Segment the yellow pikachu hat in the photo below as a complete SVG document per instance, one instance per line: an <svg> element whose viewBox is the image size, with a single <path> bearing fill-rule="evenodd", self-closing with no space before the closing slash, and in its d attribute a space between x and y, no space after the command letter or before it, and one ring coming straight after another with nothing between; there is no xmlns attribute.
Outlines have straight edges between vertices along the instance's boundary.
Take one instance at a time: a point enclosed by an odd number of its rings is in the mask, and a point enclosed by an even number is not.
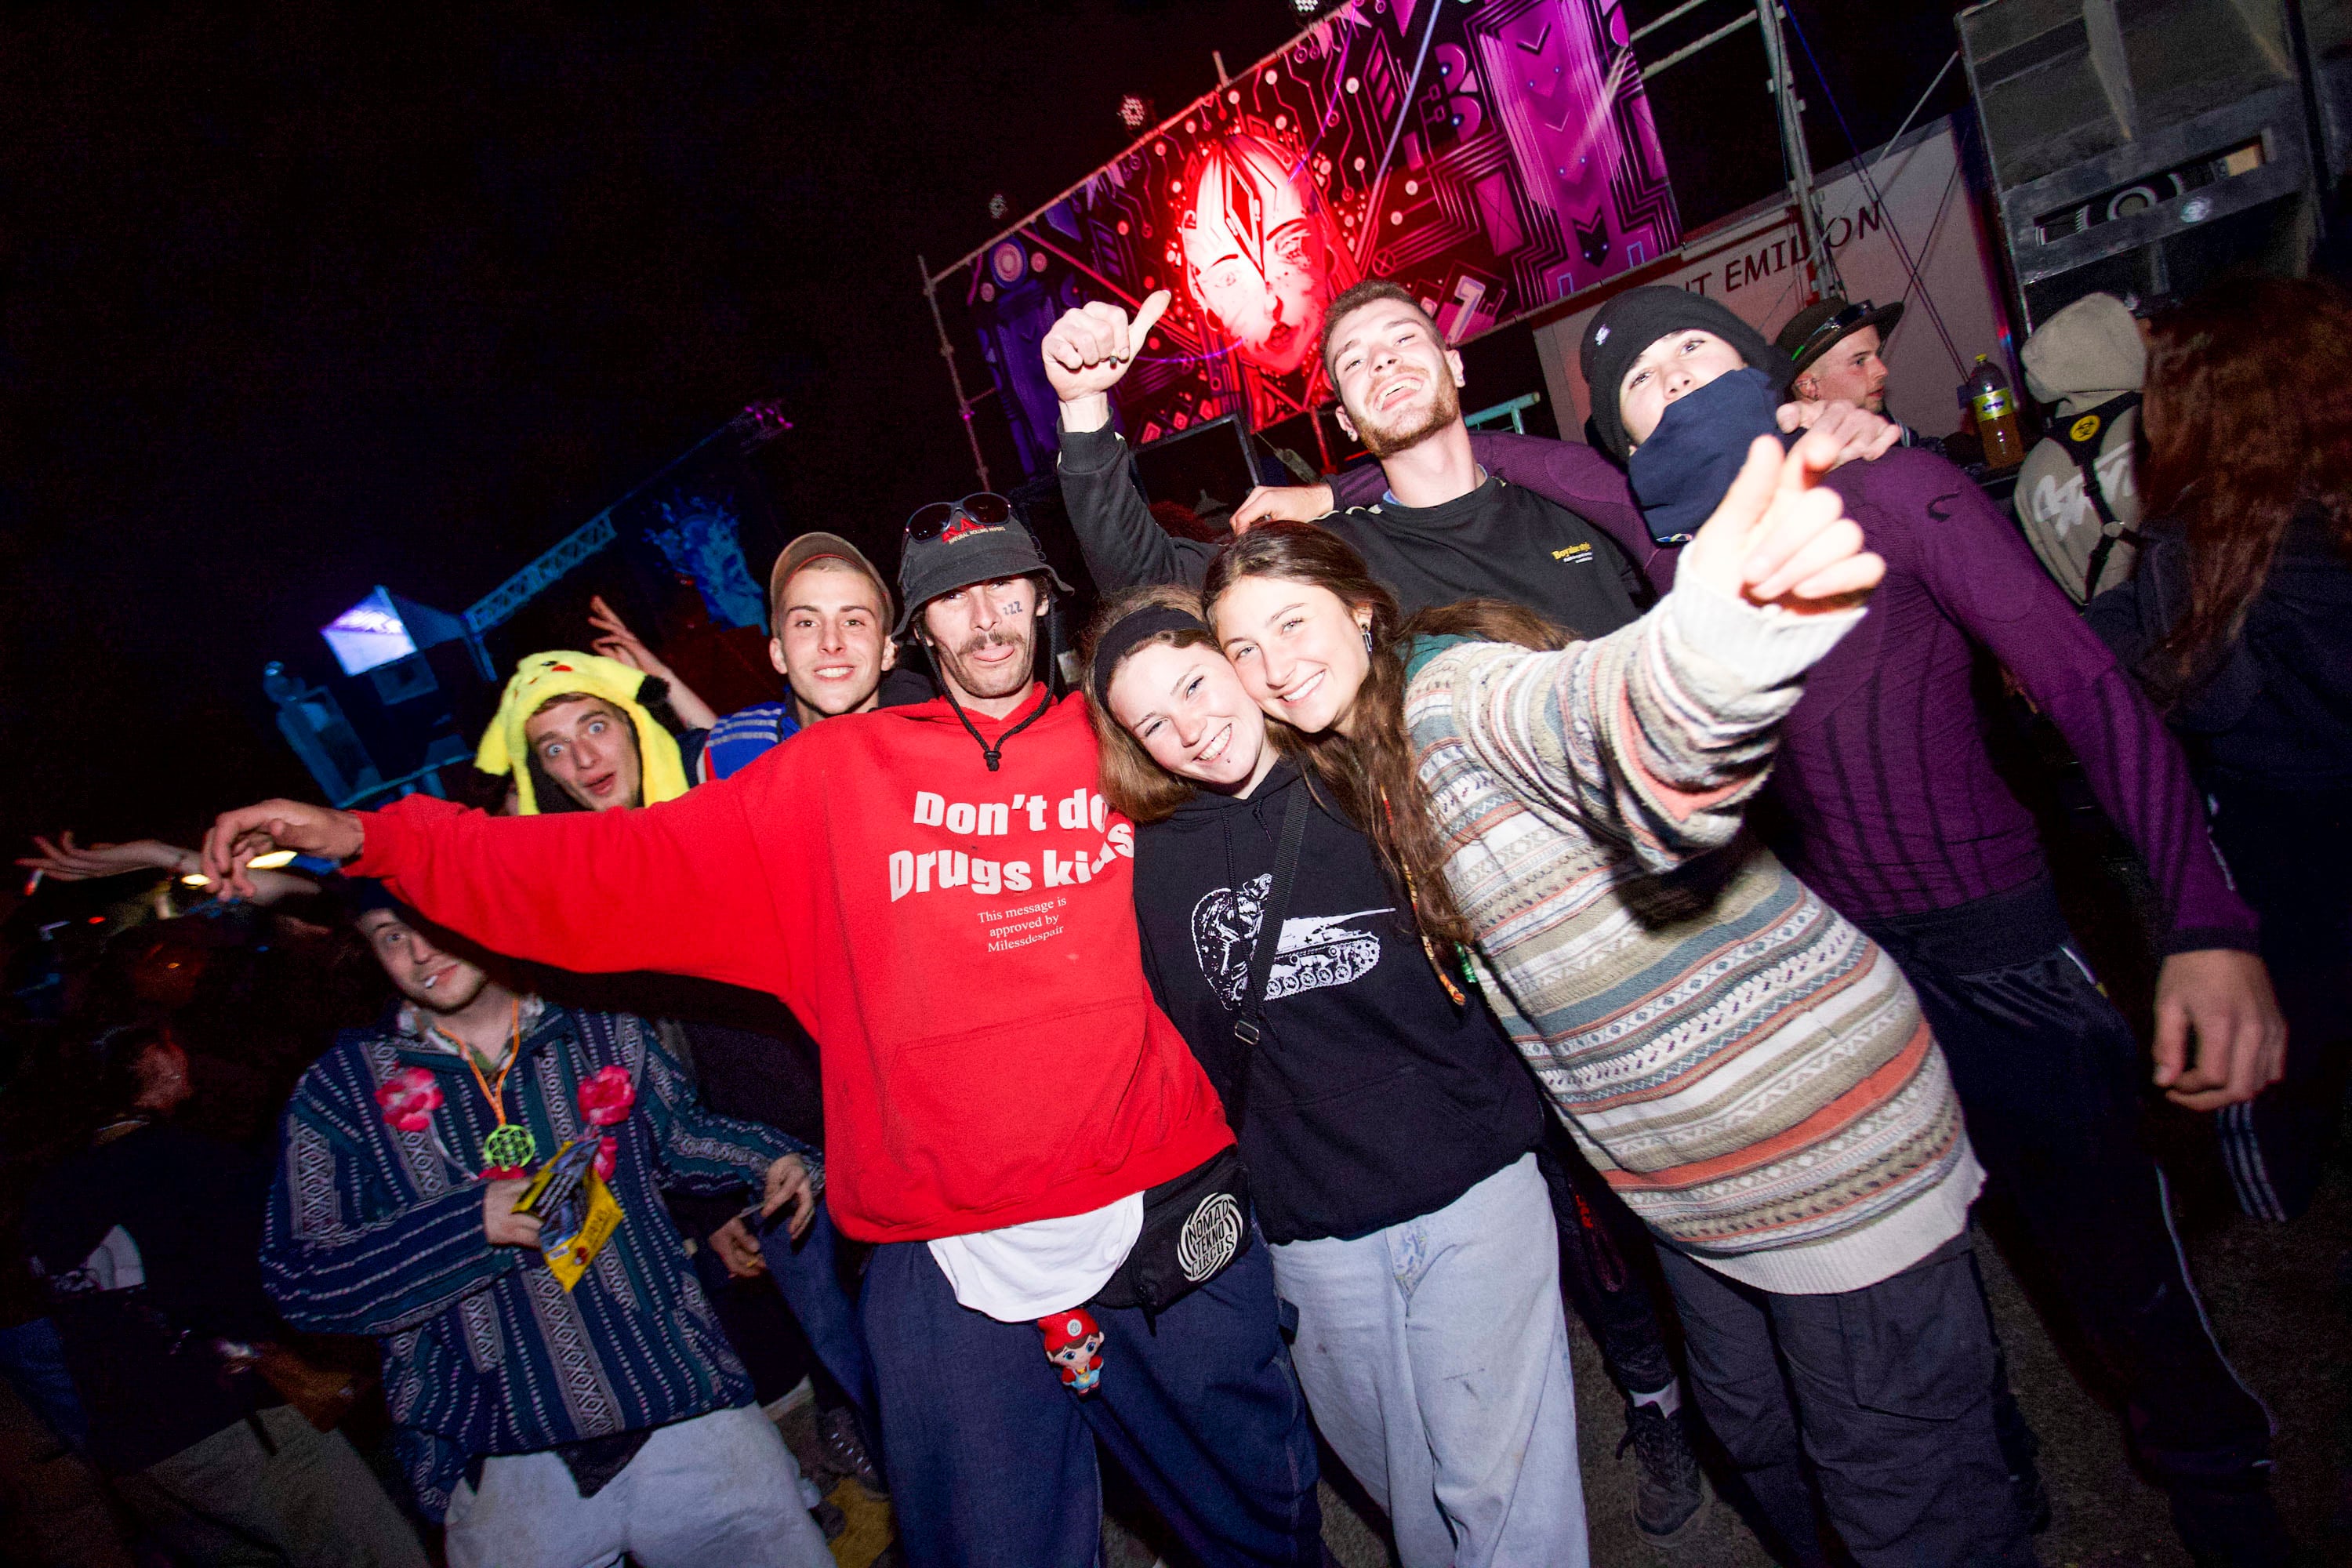
<svg viewBox="0 0 2352 1568"><path fill-rule="evenodd" d="M484 734L474 763L478 770L496 775L513 774L520 815L534 815L542 810L536 797L537 770L530 766L525 728L529 718L552 697L576 695L599 697L626 713L634 725L641 762L642 804L654 804L679 797L689 788L678 744L636 698L647 677L635 668L601 655L554 649L524 657L506 687L499 710Z"/></svg>

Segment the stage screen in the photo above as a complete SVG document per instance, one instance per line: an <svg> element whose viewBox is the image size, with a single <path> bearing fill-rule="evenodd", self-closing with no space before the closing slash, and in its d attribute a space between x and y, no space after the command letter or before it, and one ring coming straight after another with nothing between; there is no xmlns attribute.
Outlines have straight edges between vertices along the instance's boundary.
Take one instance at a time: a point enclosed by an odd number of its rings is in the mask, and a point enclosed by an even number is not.
<svg viewBox="0 0 2352 1568"><path fill-rule="evenodd" d="M354 677L415 654L418 649L387 590L380 586L367 597L320 629L345 675Z"/></svg>
<svg viewBox="0 0 2352 1568"><path fill-rule="evenodd" d="M1169 119L1046 208L967 257L940 291L961 284L1026 469L1045 472L1055 447L1055 402L1040 366L1039 342L1064 309L1097 298L1135 305L1160 286L1172 289L1173 305L1118 395L1123 428L1139 444L1233 413L1258 429L1331 400L1317 351L1324 308L1340 289L1368 276L1402 282L1424 302L1450 342L1459 342L1672 249L1679 229L1649 110L1618 0L1356 0Z"/></svg>

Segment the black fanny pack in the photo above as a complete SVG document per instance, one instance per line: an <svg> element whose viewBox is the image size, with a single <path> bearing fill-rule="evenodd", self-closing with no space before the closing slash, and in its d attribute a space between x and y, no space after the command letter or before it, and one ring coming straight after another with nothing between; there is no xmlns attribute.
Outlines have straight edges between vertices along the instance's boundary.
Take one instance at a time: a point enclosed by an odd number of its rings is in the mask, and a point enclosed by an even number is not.
<svg viewBox="0 0 2352 1568"><path fill-rule="evenodd" d="M1094 1300L1107 1308L1140 1308L1152 1319L1243 1257L1252 1241L1247 1172L1237 1142L1191 1172L1146 1191L1141 1231L1128 1258ZM1286 815L1278 852L1234 1029L1239 1050L1233 1089L1224 1108L1237 1140L1245 1121L1251 1066L1262 1031L1269 977L1296 875L1310 800L1304 781L1296 784Z"/></svg>
<svg viewBox="0 0 2352 1568"><path fill-rule="evenodd" d="M1245 1169L1235 1146L1229 1146L1192 1171L1145 1191L1142 1227L1128 1258L1093 1300L1106 1308L1141 1308L1150 1319L1163 1312L1237 1260L1251 1246L1250 1203Z"/></svg>

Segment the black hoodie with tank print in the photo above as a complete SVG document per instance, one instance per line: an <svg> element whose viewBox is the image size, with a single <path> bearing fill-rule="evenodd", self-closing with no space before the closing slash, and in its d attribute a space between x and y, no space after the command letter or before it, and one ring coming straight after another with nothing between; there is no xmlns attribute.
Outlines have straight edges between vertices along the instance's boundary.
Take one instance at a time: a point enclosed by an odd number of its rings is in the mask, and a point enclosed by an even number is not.
<svg viewBox="0 0 2352 1568"><path fill-rule="evenodd" d="M1270 1241L1360 1237L1442 1208L1534 1147L1543 1133L1543 1100L1531 1073L1475 990L1457 1006L1431 966L1404 900L1391 887L1370 842L1322 795L1311 805L1296 880L1269 980L1264 1034L1254 1053L1241 1141L1260 1224ZM1234 1031L1293 792L1309 788L1297 767L1282 761L1246 800L1200 791L1170 818L1140 828L1135 847L1135 897L1146 971L1157 996L1230 1106L1241 1050Z"/></svg>

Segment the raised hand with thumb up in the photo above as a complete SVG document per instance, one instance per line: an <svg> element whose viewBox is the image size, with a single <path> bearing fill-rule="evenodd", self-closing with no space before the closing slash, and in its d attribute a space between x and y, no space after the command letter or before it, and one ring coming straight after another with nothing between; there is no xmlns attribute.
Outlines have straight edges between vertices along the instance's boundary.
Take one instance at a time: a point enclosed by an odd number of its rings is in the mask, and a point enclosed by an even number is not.
<svg viewBox="0 0 2352 1568"><path fill-rule="evenodd" d="M1098 429L1109 421L1108 390L1120 380L1171 301L1170 290L1160 289L1145 299L1131 320L1121 305L1099 300L1066 311L1042 342L1042 353L1046 374L1062 404L1062 427L1077 432Z"/></svg>

